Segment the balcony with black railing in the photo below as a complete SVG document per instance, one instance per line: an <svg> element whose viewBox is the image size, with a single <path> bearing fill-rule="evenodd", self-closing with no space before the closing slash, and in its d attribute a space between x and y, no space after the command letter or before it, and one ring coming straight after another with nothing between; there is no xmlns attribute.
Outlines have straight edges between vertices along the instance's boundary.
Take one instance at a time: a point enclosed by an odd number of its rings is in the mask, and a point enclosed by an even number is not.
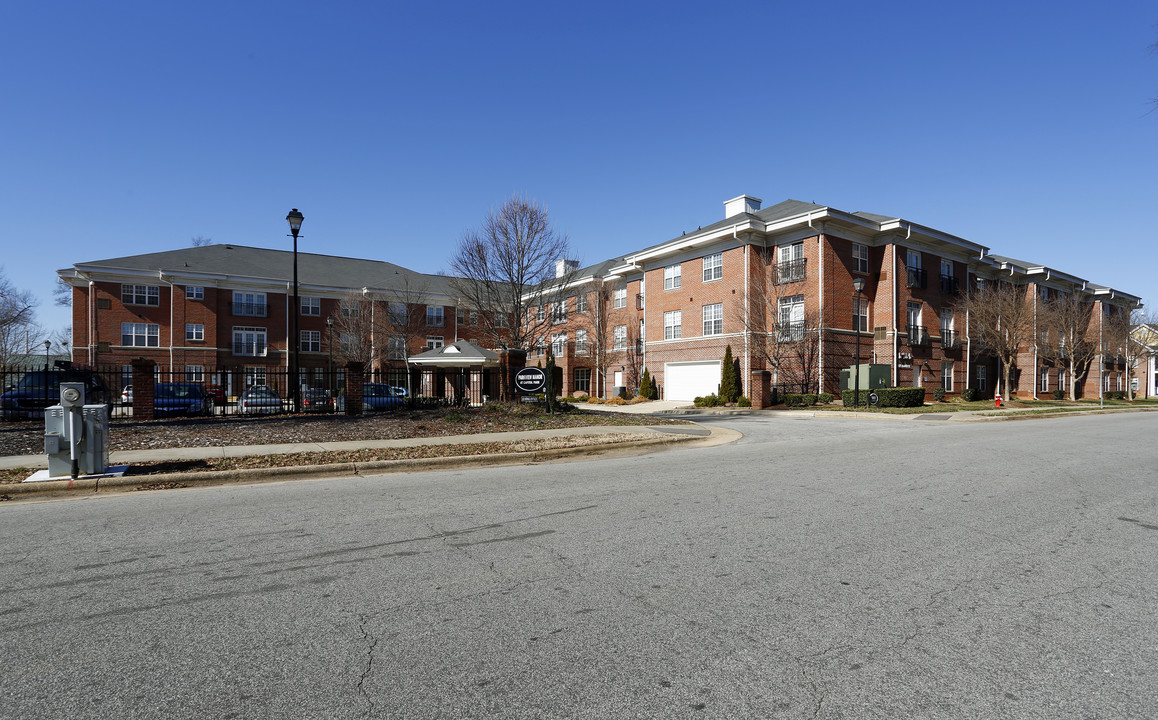
<svg viewBox="0 0 1158 720"><path fill-rule="evenodd" d="M942 329L941 334L941 344L944 349L958 349L960 346L960 339L958 335L954 330Z"/></svg>
<svg viewBox="0 0 1158 720"><path fill-rule="evenodd" d="M802 322L794 323L783 323L778 326L777 331L777 339L782 342L790 342L803 340L805 335L805 324Z"/></svg>
<svg viewBox="0 0 1158 720"><path fill-rule="evenodd" d="M942 274L940 276L940 289L943 294L952 295L959 295L959 281L955 276Z"/></svg>
<svg viewBox="0 0 1158 720"><path fill-rule="evenodd" d="M234 301L232 307L232 314L236 316L267 317L267 304L261 303L240 302Z"/></svg>
<svg viewBox="0 0 1158 720"><path fill-rule="evenodd" d="M930 335L927 327L916 325L907 325L907 331L910 345L926 345L930 344Z"/></svg>
<svg viewBox="0 0 1158 720"><path fill-rule="evenodd" d="M911 288L919 288L924 289L927 285L927 272L922 268L910 267L906 267L907 274L906 281L906 287Z"/></svg>
<svg viewBox="0 0 1158 720"><path fill-rule="evenodd" d="M777 263L775 276L777 284L783 284L802 281L805 279L806 258L794 260Z"/></svg>
<svg viewBox="0 0 1158 720"><path fill-rule="evenodd" d="M636 310L644 310L644 294L636 294L635 299L636 297Z"/></svg>

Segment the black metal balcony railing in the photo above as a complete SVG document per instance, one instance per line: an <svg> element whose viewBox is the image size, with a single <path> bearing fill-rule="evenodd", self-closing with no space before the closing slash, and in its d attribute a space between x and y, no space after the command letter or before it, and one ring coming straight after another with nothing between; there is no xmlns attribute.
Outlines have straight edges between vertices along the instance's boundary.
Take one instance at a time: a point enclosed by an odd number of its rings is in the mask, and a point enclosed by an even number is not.
<svg viewBox="0 0 1158 720"><path fill-rule="evenodd" d="M234 302L232 312L233 316L241 316L264 317L267 315L267 305L263 303Z"/></svg>
<svg viewBox="0 0 1158 720"><path fill-rule="evenodd" d="M959 281L955 276L942 274L940 277L940 286L942 294L955 295L959 294Z"/></svg>
<svg viewBox="0 0 1158 720"><path fill-rule="evenodd" d="M644 310L644 296L641 294L636 294L636 306L637 310Z"/></svg>
<svg viewBox="0 0 1158 720"><path fill-rule="evenodd" d="M955 331L946 329L942 329L941 334L941 343L943 348L948 349L957 349L960 345L960 339Z"/></svg>
<svg viewBox="0 0 1158 720"><path fill-rule="evenodd" d="M782 284L801 281L805 279L806 257L801 259L777 263L776 274L776 284Z"/></svg>
<svg viewBox="0 0 1158 720"><path fill-rule="evenodd" d="M911 288L925 288L927 285L927 274L925 270L921 268L907 267L906 287Z"/></svg>
<svg viewBox="0 0 1158 720"><path fill-rule="evenodd" d="M644 344L642 340L636 340L635 345L635 352L638 354L643 354Z"/></svg>
<svg viewBox="0 0 1158 720"><path fill-rule="evenodd" d="M780 342L800 341L804 339L805 331L805 326L802 321L797 323L785 323L780 325L777 329L777 336Z"/></svg>
<svg viewBox="0 0 1158 720"><path fill-rule="evenodd" d="M930 336L927 328L919 325L907 325L907 331L910 345L928 345L930 342Z"/></svg>

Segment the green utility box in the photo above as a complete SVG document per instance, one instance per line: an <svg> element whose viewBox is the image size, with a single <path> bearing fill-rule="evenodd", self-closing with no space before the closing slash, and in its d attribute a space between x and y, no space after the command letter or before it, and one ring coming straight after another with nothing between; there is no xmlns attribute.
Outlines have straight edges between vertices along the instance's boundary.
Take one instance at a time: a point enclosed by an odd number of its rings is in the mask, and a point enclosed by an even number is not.
<svg viewBox="0 0 1158 720"><path fill-rule="evenodd" d="M856 377L853 373L859 370L859 389L864 390L871 390L883 387L892 387L892 381L891 364L871 364L867 363L841 370L840 382L842 390L853 390Z"/></svg>

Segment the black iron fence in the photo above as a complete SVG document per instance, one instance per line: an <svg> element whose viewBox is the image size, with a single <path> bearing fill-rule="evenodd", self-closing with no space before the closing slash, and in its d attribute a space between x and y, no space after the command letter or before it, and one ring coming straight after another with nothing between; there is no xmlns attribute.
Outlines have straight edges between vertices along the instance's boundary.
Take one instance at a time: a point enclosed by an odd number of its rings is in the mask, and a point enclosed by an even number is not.
<svg viewBox="0 0 1158 720"><path fill-rule="evenodd" d="M110 419L182 416L244 416L302 412L344 412L348 372L345 368L302 369L296 384L287 369L267 367L233 367L191 371L153 370L151 384L142 390L134 381L132 366L93 367L59 361L49 365L42 364L0 366L0 420L30 420L43 418L45 408L59 403L61 383L82 383L85 388L85 404L107 404ZM489 389L480 377L457 371L392 369L366 373L362 378L362 410L373 411L468 404L484 400Z"/></svg>

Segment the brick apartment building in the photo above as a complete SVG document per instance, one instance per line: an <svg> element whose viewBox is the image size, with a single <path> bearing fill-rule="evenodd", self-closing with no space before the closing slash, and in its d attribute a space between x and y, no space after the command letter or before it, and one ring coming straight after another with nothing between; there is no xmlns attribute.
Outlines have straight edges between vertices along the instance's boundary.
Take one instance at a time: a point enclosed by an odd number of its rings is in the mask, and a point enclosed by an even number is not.
<svg viewBox="0 0 1158 720"><path fill-rule="evenodd" d="M943 387L950 396L972 386L982 395L1039 397L1067 384L1064 371L1029 342L1018 355L1012 389L1000 388L1000 363L973 346L961 298L980 281L1014 283L1034 304L1069 294L1089 300L1092 323L1140 307L1140 298L1044 266L991 254L987 247L904 219L789 200L764 209L759 199L744 195L725 202L724 219L659 244L584 268L561 259L557 285L526 320L550 327L529 346L527 364L544 364L547 346L553 350L560 393L611 396L619 386L634 390L645 367L668 399L685 401L717 391L725 348L730 345L747 395L769 385L794 385L813 392L840 392L840 371L854 364L858 335L861 362L887 365L893 386ZM78 264L59 273L73 288L74 360L93 365L121 364L144 355L166 368L208 379L222 367L244 367L245 383L259 381L262 368L289 367L292 253L231 245L212 245ZM332 346L327 317L403 314L418 318L418 331L398 335L371 322L371 365L379 370L403 366L405 356L460 339L482 345L475 309L466 307L447 277L420 274L386 262L300 253L300 356L305 378L326 365ZM1129 387L1124 360L1105 353L1080 378L1082 396ZM864 282L859 297L853 288L856 278Z"/></svg>

